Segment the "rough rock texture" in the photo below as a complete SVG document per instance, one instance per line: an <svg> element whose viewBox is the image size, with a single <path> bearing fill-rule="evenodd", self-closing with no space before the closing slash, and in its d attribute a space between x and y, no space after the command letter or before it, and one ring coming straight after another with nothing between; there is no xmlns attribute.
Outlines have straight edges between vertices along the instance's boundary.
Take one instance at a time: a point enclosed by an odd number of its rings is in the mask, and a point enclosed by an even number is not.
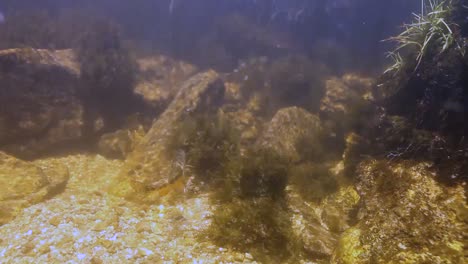
<svg viewBox="0 0 468 264"><path fill-rule="evenodd" d="M135 146L144 135L145 131L141 126L138 130L127 129L123 129L110 133L102 135L98 143L98 147L99 153L107 157L114 158L124 158L130 153L134 150Z"/></svg>
<svg viewBox="0 0 468 264"><path fill-rule="evenodd" d="M335 123L334 126L338 129L348 130L358 118L362 118L360 111L362 111L367 104L374 99L372 93L373 79L359 76L352 74L346 74L340 78L334 77L326 81L325 86L325 94L320 103L320 113L322 117Z"/></svg>
<svg viewBox="0 0 468 264"><path fill-rule="evenodd" d="M0 184L1 188L0 197L0 225L4 224L13 219L16 215L20 213L22 209L36 203L41 202L63 191L67 183L69 176L67 168L61 164L57 163L52 163L47 166L43 166L36 164L19 160L0 151Z"/></svg>
<svg viewBox="0 0 468 264"><path fill-rule="evenodd" d="M255 141L260 135L261 129L262 131L263 120L257 117L251 112L247 110L243 109L239 109L239 110L231 112L226 112L226 116L232 123L237 130L241 133L240 137L243 144L251 144L255 142Z"/></svg>
<svg viewBox="0 0 468 264"><path fill-rule="evenodd" d="M193 65L181 61L177 61L162 55L139 59L137 62L139 67L138 82L135 88L135 93L142 95L147 102L154 107L158 108L163 107L169 103L172 98L176 95L182 83L191 77L197 72L197 68Z"/></svg>
<svg viewBox="0 0 468 264"><path fill-rule="evenodd" d="M359 202L359 196L354 188L350 186L341 188L339 191L326 197L323 201L317 203L311 202L305 202L300 196L293 186L289 186L287 191L288 195L288 205L292 213L291 217L293 226L294 233L301 239L305 252L319 259L329 259L337 245L339 236L343 230L349 227L348 222L351 212Z"/></svg>
<svg viewBox="0 0 468 264"><path fill-rule="evenodd" d="M358 169L359 175L358 191L362 200L362 204L359 214L361 219L356 226L346 231L340 239L340 244L333 257L333 263L466 263L465 257L466 253L464 248L466 229L468 218L468 210L463 186L447 187L434 180L435 176L431 171L428 163L402 162L398 163L385 161L370 160L361 163Z"/></svg>
<svg viewBox="0 0 468 264"><path fill-rule="evenodd" d="M33 158L57 147L66 146L83 139L84 119L84 106L79 97L79 93L82 83L80 79L80 66L74 50L9 49L0 51L0 148L8 152L24 158ZM197 71L196 66L161 56L138 59L139 68L135 92L142 95L146 102L158 111L162 111L176 94L182 83ZM94 125L95 130L99 130L99 122Z"/></svg>
<svg viewBox="0 0 468 264"><path fill-rule="evenodd" d="M180 90L175 98L166 110L153 124L149 131L130 155L121 173L122 178L130 180L131 188L126 180L118 181L113 189L116 194L127 196L135 191L139 192L159 189L173 182L180 176L180 172L171 156L172 152L168 148L176 123L186 116L195 113L199 113L208 112L218 108L221 104L224 94L224 86L218 77L217 73L213 71L208 71L203 73L198 74L187 81Z"/></svg>
<svg viewBox="0 0 468 264"><path fill-rule="evenodd" d="M261 148L270 149L275 151L284 158L293 162L300 161L301 157L297 149L297 145L300 141L305 139L313 141L319 137L322 131L320 119L316 116L303 109L296 107L282 108L278 111L267 126L264 133L257 142L258 147Z"/></svg>
<svg viewBox="0 0 468 264"><path fill-rule="evenodd" d="M0 51L0 147L21 156L28 157L55 145L81 137L82 117L83 109L76 95L76 90L79 80L79 69L73 51L69 50L54 51L27 49L13 49Z"/></svg>

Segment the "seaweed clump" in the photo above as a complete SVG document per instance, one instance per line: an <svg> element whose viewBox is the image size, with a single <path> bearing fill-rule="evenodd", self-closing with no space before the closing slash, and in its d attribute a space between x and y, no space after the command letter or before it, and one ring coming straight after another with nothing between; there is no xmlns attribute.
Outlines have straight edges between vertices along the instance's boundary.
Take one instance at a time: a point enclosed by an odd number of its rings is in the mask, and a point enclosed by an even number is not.
<svg viewBox="0 0 468 264"><path fill-rule="evenodd" d="M119 127L123 122L125 117L130 113L134 112L142 101L134 94L133 89L135 84L137 67L134 59L127 48L123 44L120 32L117 26L108 21L99 20L93 23L92 27L88 28L81 36L76 49L81 67L81 78L83 83L80 91L80 95L85 107L85 122L87 133L94 131L94 124L100 116L104 122L105 131L111 131Z"/></svg>
<svg viewBox="0 0 468 264"><path fill-rule="evenodd" d="M414 70L416 71L424 59L431 55L440 55L449 50L454 44L463 57L464 55L464 50L460 44L458 37L454 32L453 28L459 26L450 21L453 10L453 1L449 0L431 0L427 1L422 0L423 9L421 14L415 14L415 22L405 25L405 30L397 36L390 38L390 40L395 41L398 45L396 49L388 54L394 60L394 64L388 68L385 72L397 72L410 65L414 66ZM406 52L407 56L415 59L414 63L409 63L400 54L401 51Z"/></svg>
<svg viewBox="0 0 468 264"><path fill-rule="evenodd" d="M176 128L168 148L180 171L181 176L190 176L191 180L186 188L197 191L201 188L207 188L211 189L213 203L217 205L212 217L211 225L199 235L201 240L210 239L220 246L248 252L258 259L269 258L264 261L273 261L279 259L287 259L295 255L292 250L298 250L293 234L284 193L288 178L290 164L274 151L253 146L241 146L239 132L233 127L231 121L221 112L217 114L194 115L187 117L180 121Z"/></svg>
<svg viewBox="0 0 468 264"><path fill-rule="evenodd" d="M247 149L244 156L230 162L230 170L223 186L215 192L214 198L218 205L213 214L211 224L205 232L203 238L209 238L220 246L227 247L243 252L248 252L253 255L255 259L269 263L277 261L289 261L301 255L302 249L293 231L290 216L285 197L285 189L288 181L289 163L274 152L267 149L253 149Z"/></svg>
<svg viewBox="0 0 468 264"><path fill-rule="evenodd" d="M223 180L224 175L228 173L230 162L235 162L239 154L239 145L240 139L239 132L235 129L230 121L223 114L200 114L190 117L186 117L176 125L175 131L170 141L169 146L170 154L176 162L181 171L184 175L190 171L199 183L218 183Z"/></svg>
<svg viewBox="0 0 468 264"><path fill-rule="evenodd" d="M287 204L284 195L288 177L288 165L280 160L278 156L266 151L251 152L258 156L247 156L240 162L237 175L231 175L224 188L214 197L218 199L219 204L212 217L212 222L205 234L208 238L214 241L220 246L232 248L239 251L250 252L256 259L268 262L280 260L285 261L299 256L302 252L297 238L292 230Z"/></svg>

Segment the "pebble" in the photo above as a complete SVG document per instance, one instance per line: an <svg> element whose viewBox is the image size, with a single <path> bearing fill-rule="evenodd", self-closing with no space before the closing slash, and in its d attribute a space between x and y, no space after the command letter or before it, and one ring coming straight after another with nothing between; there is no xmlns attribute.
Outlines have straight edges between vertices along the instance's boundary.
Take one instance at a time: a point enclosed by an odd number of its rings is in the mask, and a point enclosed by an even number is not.
<svg viewBox="0 0 468 264"><path fill-rule="evenodd" d="M57 227L61 222L62 218L63 217L57 216L52 217L49 221L49 225L50 224Z"/></svg>
<svg viewBox="0 0 468 264"><path fill-rule="evenodd" d="M145 221L143 221L136 224L136 231L139 233L147 232L151 232L152 231L151 224Z"/></svg>
<svg viewBox="0 0 468 264"><path fill-rule="evenodd" d="M107 229L108 226L106 222L104 221L99 221L101 222L96 223L93 228L94 231L98 231L99 232L104 230Z"/></svg>
<svg viewBox="0 0 468 264"><path fill-rule="evenodd" d="M91 258L90 263L91 264L102 264L103 262L101 258L95 256Z"/></svg>

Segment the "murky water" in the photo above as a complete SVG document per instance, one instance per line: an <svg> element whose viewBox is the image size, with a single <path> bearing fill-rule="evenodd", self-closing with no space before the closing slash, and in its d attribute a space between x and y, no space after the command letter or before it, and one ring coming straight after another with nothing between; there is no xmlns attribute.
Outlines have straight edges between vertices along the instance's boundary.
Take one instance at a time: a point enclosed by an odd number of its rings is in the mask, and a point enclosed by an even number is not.
<svg viewBox="0 0 468 264"><path fill-rule="evenodd" d="M383 263L466 263L468 148L466 114L468 103L468 8L464 0L397 0L391 1L351 0L223 0L181 1L176 0L12 1L0 1L0 263Z"/></svg>

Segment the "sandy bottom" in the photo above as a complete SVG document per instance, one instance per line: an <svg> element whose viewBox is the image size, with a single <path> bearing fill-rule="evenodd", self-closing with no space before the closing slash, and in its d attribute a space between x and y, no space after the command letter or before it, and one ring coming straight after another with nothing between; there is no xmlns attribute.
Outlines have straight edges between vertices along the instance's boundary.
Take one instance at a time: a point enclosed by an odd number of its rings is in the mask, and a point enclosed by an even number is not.
<svg viewBox="0 0 468 264"><path fill-rule="evenodd" d="M27 208L13 221L0 227L0 263L256 263L248 252L238 252L218 247L209 241L199 237L202 232L210 223L210 216L214 208L206 195L174 201L166 201L149 206L132 203L106 194L105 190L117 173L122 163L121 161L108 160L100 156L88 155L74 155L54 160L68 165L71 177L66 189L63 193L47 201ZM51 160L42 160L46 163Z"/></svg>

